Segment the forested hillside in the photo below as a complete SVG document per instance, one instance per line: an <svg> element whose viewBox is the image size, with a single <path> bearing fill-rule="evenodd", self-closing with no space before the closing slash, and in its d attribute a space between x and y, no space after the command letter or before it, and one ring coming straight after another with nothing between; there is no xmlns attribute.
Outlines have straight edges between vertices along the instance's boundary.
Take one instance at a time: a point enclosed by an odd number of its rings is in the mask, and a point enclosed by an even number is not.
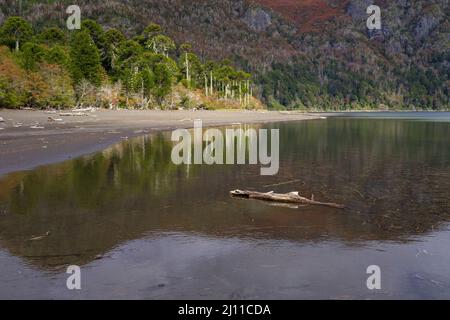
<svg viewBox="0 0 450 320"><path fill-rule="evenodd" d="M250 74L235 70L230 60L201 62L189 44L178 45L169 37L164 34L160 26L156 24L149 24L140 34L128 39L120 30L113 28L106 30L93 20L84 19L79 30L69 31L55 27L45 27L36 34L31 25L21 17L11 15L0 26L0 107L12 108L27 107L45 108L49 107L94 106L114 108L120 107L145 109L158 107L165 108L200 108L205 109L228 108L259 108L263 106L252 95L253 88Z"/></svg>
<svg viewBox="0 0 450 320"><path fill-rule="evenodd" d="M375 1L382 9L382 29L371 33L366 27L366 8L374 1L364 0L255 0L198 0L194 1L172 0L163 1L151 0L122 0L92 1L82 0L77 2L82 10L82 17L95 19L107 29L116 28L123 31L130 38L142 33L150 22L159 23L176 43L190 43L202 64L212 58L219 60L230 58L237 66L253 74L253 81L258 85L254 92L272 108L333 109L381 108L412 109L449 109L449 37L448 0L411 0ZM47 26L64 26L67 15L64 10L72 1L23 1L22 12L19 12L18 0L0 0L0 22L9 16L21 14L38 31Z"/></svg>

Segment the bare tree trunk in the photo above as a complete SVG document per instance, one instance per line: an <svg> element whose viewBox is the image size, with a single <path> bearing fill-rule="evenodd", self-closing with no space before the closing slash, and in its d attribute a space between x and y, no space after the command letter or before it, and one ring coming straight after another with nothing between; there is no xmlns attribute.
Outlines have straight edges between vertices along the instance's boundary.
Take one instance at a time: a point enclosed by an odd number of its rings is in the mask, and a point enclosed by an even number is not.
<svg viewBox="0 0 450 320"><path fill-rule="evenodd" d="M241 107L242 105L242 83L243 82L239 81L239 100Z"/></svg>
<svg viewBox="0 0 450 320"><path fill-rule="evenodd" d="M245 101L245 105L246 107L249 103L249 81L246 81L246 88Z"/></svg>
<svg viewBox="0 0 450 320"><path fill-rule="evenodd" d="M185 56L186 72L186 78L188 85L188 89L190 86L190 82L189 65L188 56L187 52Z"/></svg>
<svg viewBox="0 0 450 320"><path fill-rule="evenodd" d="M213 94L213 75L211 70L210 75L210 92L212 96Z"/></svg>

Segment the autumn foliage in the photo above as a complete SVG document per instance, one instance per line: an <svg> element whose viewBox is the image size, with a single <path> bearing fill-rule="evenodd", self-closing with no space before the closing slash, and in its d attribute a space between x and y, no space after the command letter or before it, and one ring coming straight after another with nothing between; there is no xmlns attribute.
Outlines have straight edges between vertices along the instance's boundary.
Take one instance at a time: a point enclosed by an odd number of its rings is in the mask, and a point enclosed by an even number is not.
<svg viewBox="0 0 450 320"><path fill-rule="evenodd" d="M62 108L74 105L74 92L70 76L64 68L55 64L50 64L43 62L39 64L35 71L25 71L19 64L18 58L13 56L8 47L2 46L0 49L0 107L11 108L17 108L26 106L31 107L43 108L48 107L58 107Z"/></svg>

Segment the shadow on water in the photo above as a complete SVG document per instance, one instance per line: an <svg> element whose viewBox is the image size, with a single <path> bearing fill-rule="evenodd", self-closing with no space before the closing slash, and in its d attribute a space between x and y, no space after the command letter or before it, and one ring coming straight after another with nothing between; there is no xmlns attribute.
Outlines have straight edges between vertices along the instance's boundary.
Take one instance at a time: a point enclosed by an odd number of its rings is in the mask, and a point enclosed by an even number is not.
<svg viewBox="0 0 450 320"><path fill-rule="evenodd" d="M285 240L298 243L330 241L359 246L371 241L385 241L406 242L443 227L450 220L450 126L443 122L417 122L397 120L333 118L324 121L316 121L268 125L264 127L280 129L280 173L275 176L259 176L260 166L236 166L175 166L170 159L172 144L169 133L162 133L127 141L96 154L30 171L10 174L0 179L0 246L15 256L24 258L36 267L48 270L70 264L84 265L122 244L130 240L179 232L196 234L216 239L234 238L264 240ZM346 204L349 209L341 210L318 207L303 207L294 209L270 205L265 202L230 199L228 192L235 188L263 191L289 192L295 190L306 196L314 195L316 199Z"/></svg>

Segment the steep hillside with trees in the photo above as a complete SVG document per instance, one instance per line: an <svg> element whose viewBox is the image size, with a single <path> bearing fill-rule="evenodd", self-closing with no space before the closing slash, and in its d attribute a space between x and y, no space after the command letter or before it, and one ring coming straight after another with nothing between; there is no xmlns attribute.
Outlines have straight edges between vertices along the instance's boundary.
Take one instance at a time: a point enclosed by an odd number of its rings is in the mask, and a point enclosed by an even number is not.
<svg viewBox="0 0 450 320"><path fill-rule="evenodd" d="M253 74L253 81L258 85L254 92L272 108L331 109L383 108L410 109L449 109L449 13L448 0L392 0L313 0L202 0L192 1L122 0L92 1L82 0L77 2L82 9L83 18L93 18L107 29L120 28L129 38L142 33L150 22L159 23L176 43L190 43L202 64L212 58L220 60L230 58L236 65ZM65 9L70 1L22 1L22 15L39 31L45 26L64 26L66 17ZM382 29L374 32L366 28L367 7L374 2L382 8ZM10 15L19 15L18 0L0 0L0 22Z"/></svg>
<svg viewBox="0 0 450 320"><path fill-rule="evenodd" d="M198 107L206 109L225 108L259 108L263 107L253 96L253 85L250 74L235 69L229 60L201 62L189 44L178 45L164 33L158 24L149 24L143 31L132 38L128 38L119 30L114 28L106 30L94 20L84 19L80 30L70 31L54 27L45 27L36 33L28 22L21 17L10 16L0 26L0 107L15 108L27 106L40 108L57 107L61 108L84 105L114 108L120 107L135 108L146 108L159 107L163 108Z"/></svg>

